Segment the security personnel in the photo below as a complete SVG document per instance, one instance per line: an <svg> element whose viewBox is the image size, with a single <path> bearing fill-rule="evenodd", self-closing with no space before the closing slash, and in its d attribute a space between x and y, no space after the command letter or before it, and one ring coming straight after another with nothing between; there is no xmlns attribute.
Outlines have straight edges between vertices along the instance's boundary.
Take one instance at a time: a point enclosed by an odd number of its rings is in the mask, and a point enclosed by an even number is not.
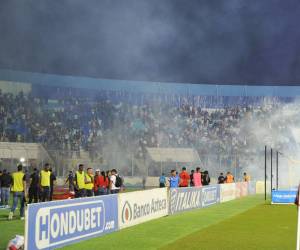
<svg viewBox="0 0 300 250"><path fill-rule="evenodd" d="M25 201L26 193L25 195L26 189L26 180L22 165L21 164L17 166L17 172L14 172L12 175L13 182L12 186L13 198L13 204L8 218L10 221L13 217L14 211L16 210L18 203L18 198L20 201L20 219L23 220L24 220L24 209Z"/></svg>
<svg viewBox="0 0 300 250"><path fill-rule="evenodd" d="M228 183L233 183L234 181L234 176L229 172L227 172L227 174L225 178L225 182Z"/></svg>
<svg viewBox="0 0 300 250"><path fill-rule="evenodd" d="M248 176L246 172L244 172L243 177L243 181L246 182L250 182L250 178L251 179L249 174Z"/></svg>
<svg viewBox="0 0 300 250"><path fill-rule="evenodd" d="M41 201L44 202L47 200L48 202L50 199L50 180L51 172L49 171L50 165L49 163L46 163L43 170L41 170L40 174L40 178L41 196Z"/></svg>
<svg viewBox="0 0 300 250"><path fill-rule="evenodd" d="M92 168L87 168L87 173L85 175L85 182L86 196L89 197L93 196L94 180L93 172Z"/></svg>
<svg viewBox="0 0 300 250"><path fill-rule="evenodd" d="M75 194L75 198L86 197L85 174L83 170L84 169L84 165L83 164L79 164L78 169L78 171L76 171L75 178L75 186L76 190Z"/></svg>

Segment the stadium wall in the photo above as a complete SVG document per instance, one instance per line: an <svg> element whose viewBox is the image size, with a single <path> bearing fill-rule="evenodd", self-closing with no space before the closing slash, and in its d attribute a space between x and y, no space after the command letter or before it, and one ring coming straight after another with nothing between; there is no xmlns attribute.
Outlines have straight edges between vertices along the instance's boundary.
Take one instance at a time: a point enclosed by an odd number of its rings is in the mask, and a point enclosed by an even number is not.
<svg viewBox="0 0 300 250"><path fill-rule="evenodd" d="M50 202L43 203L29 204L26 215L25 230L25 249L29 250L44 249L53 249L91 238L96 237L155 219L185 211L202 208L242 197L247 195L256 193L256 183L252 182L248 183L240 183L213 185L201 187L175 188L170 189L166 188L155 188L155 189L110 195Z"/></svg>

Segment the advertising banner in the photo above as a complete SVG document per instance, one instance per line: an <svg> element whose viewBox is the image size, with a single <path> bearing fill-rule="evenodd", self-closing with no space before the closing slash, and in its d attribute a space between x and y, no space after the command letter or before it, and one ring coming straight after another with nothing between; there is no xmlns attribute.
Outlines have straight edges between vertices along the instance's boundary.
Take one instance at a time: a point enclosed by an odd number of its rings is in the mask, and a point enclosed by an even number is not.
<svg viewBox="0 0 300 250"><path fill-rule="evenodd" d="M167 188L158 188L149 190L126 193L119 194L119 229L142 223L150 220L168 215L168 195Z"/></svg>
<svg viewBox="0 0 300 250"><path fill-rule="evenodd" d="M232 200L236 198L236 188L235 183L231 183L229 184L221 184L220 187L220 202L224 202Z"/></svg>
<svg viewBox="0 0 300 250"><path fill-rule="evenodd" d="M246 182L240 182L236 183L236 198L238 198L243 197L248 195L248 183Z"/></svg>
<svg viewBox="0 0 300 250"><path fill-rule="evenodd" d="M180 212L198 208L201 208L202 204L201 195L202 197L202 188L190 187L186 187L188 188L171 188L170 191L170 202L169 210L170 214L174 214Z"/></svg>
<svg viewBox="0 0 300 250"><path fill-rule="evenodd" d="M25 227L25 249L29 250L52 249L56 248L89 238L109 233L118 229L118 195L108 195L106 196L101 196L86 198L32 204L28 205Z"/></svg>
<svg viewBox="0 0 300 250"><path fill-rule="evenodd" d="M204 207L212 205L220 202L220 190L219 185L212 185L210 186L206 186L202 187L202 207Z"/></svg>
<svg viewBox="0 0 300 250"><path fill-rule="evenodd" d="M296 198L297 192L297 190L273 190L272 193L272 204L285 204L294 203Z"/></svg>

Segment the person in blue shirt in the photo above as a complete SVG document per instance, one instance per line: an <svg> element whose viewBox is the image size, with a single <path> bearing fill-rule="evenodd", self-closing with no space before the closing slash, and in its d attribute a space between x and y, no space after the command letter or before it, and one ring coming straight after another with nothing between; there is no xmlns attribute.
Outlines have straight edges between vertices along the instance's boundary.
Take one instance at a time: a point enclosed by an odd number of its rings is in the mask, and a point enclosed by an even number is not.
<svg viewBox="0 0 300 250"><path fill-rule="evenodd" d="M159 179L159 184L160 188L161 188L165 187L166 181L165 175L163 172Z"/></svg>
<svg viewBox="0 0 300 250"><path fill-rule="evenodd" d="M170 188L177 188L179 185L179 177L176 172L176 170L172 170L171 172L171 176L169 180L170 184Z"/></svg>

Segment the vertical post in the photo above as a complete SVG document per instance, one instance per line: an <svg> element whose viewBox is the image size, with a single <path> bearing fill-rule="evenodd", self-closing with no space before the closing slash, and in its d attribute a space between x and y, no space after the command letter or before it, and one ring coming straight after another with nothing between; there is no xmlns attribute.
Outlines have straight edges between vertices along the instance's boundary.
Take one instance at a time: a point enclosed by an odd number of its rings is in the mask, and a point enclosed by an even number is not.
<svg viewBox="0 0 300 250"><path fill-rule="evenodd" d="M278 184L279 180L278 171L279 173L278 168L279 168L278 165L278 161L279 163L278 159L279 157L279 153L277 150L276 155L276 190L278 190Z"/></svg>
<svg viewBox="0 0 300 250"><path fill-rule="evenodd" d="M271 156L270 154L271 160L270 162L271 166L270 164L271 171L270 175L271 173L270 179L271 177L270 181L271 191L271 195L272 195L273 181L272 183L273 179L273 150L271 147Z"/></svg>
<svg viewBox="0 0 300 250"><path fill-rule="evenodd" d="M131 153L131 176L135 175L134 174L134 161L133 163L134 159L133 153Z"/></svg>
<svg viewBox="0 0 300 250"><path fill-rule="evenodd" d="M267 179L267 146L265 146L265 201L267 198L267 187L266 183Z"/></svg>
<svg viewBox="0 0 300 250"><path fill-rule="evenodd" d="M300 212L299 208L300 204L299 195L300 191L300 184L298 187L296 202L298 215L297 216L297 230L296 245L296 250L300 250L300 234L299 236L300 232Z"/></svg>

